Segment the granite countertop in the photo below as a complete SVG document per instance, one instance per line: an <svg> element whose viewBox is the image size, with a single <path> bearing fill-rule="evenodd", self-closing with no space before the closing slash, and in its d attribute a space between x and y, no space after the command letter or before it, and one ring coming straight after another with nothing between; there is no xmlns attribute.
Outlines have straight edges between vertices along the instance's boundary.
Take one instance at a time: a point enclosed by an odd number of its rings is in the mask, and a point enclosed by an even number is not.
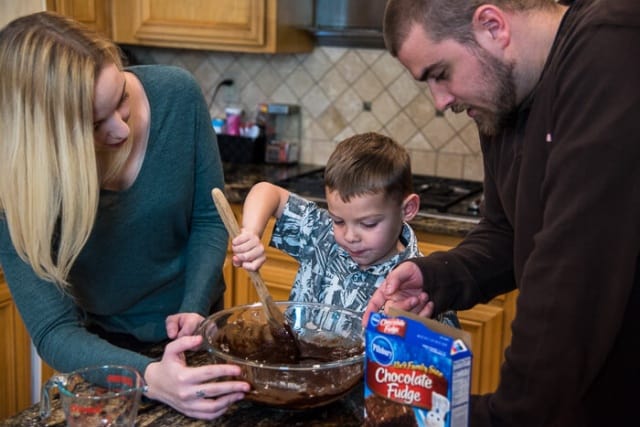
<svg viewBox="0 0 640 427"><path fill-rule="evenodd" d="M254 164L240 164L224 163L225 183L225 194L231 203L242 204L251 186L259 181L277 182L295 176L321 169L325 166L301 163L292 165ZM419 214L410 224L416 231L454 236L463 238L476 224L464 219L436 217Z"/></svg>
<svg viewBox="0 0 640 427"><path fill-rule="evenodd" d="M199 420L187 417L168 406L160 402L143 399L139 409L135 424L138 427L195 427L208 426L241 427L302 426L361 426L364 419L363 383L362 382L346 396L330 404L316 408L305 410L289 410L272 408L256 404L246 400L238 402L230 407L227 412L217 419L210 421ZM51 400L51 416L42 421L39 416L39 404L34 405L10 418L0 421L0 425L4 426L21 427L29 426L36 427L65 427L65 420L60 401L57 396ZM187 363L194 366L209 362L208 354L205 352L187 353ZM163 346L157 346L143 352L152 356L159 356L162 352Z"/></svg>

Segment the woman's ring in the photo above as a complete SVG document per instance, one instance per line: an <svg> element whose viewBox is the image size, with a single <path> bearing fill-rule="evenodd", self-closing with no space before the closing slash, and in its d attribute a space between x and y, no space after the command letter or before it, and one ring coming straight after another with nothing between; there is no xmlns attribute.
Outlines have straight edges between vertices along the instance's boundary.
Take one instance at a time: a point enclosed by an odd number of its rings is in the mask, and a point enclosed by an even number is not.
<svg viewBox="0 0 640 427"><path fill-rule="evenodd" d="M204 391L202 390L198 390L196 393L196 397L199 399L205 398L206 396Z"/></svg>

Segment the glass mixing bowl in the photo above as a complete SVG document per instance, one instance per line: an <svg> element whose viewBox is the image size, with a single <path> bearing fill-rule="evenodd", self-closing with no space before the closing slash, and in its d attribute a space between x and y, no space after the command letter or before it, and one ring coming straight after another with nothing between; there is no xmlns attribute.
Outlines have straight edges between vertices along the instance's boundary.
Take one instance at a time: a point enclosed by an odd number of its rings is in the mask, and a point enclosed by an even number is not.
<svg viewBox="0 0 640 427"><path fill-rule="evenodd" d="M364 337L360 313L325 304L281 301L276 303L297 337L301 353L300 360L287 363L288 358L273 340L265 318L264 309L260 303L234 307L214 313L205 320L199 328L204 338L204 345L214 362L239 365L242 370L241 376L233 378L248 381L253 389L247 394L246 399L274 407L293 409L305 409L323 405L341 398L362 380L364 367Z"/></svg>

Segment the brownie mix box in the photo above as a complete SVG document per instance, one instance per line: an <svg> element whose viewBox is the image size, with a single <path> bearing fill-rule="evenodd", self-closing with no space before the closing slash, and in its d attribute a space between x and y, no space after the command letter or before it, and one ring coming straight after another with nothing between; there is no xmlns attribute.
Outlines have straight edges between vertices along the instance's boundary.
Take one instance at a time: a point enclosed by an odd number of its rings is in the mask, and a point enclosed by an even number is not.
<svg viewBox="0 0 640 427"><path fill-rule="evenodd" d="M365 333L365 384L364 391L365 413L365 426L383 427L388 426L450 427L468 426L472 356L469 333L447 326L430 319L422 318L401 310L390 310L390 315L375 313L370 316Z"/></svg>

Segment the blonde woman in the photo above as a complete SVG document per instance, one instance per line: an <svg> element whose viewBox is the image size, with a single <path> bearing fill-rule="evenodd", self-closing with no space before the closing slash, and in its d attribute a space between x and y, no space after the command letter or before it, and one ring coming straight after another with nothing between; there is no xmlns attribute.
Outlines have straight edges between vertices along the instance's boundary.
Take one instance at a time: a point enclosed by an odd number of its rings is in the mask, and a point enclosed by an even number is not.
<svg viewBox="0 0 640 427"><path fill-rule="evenodd" d="M239 374L239 367L227 365L186 367L183 352L198 347L201 337L191 335L203 317L221 306L224 287L222 269L228 236L208 194L211 188L223 186L223 173L207 109L200 88L190 75L177 67L155 66L123 67L117 46L74 21L45 11L16 19L0 31L0 261L13 297L40 356L56 370L67 371L88 365L121 364L137 367L149 385L146 397L164 402L192 418L211 419L221 415L230 404L242 398L249 387L245 382L215 382L216 377ZM160 360L154 360L139 353L145 346L170 339Z"/></svg>

